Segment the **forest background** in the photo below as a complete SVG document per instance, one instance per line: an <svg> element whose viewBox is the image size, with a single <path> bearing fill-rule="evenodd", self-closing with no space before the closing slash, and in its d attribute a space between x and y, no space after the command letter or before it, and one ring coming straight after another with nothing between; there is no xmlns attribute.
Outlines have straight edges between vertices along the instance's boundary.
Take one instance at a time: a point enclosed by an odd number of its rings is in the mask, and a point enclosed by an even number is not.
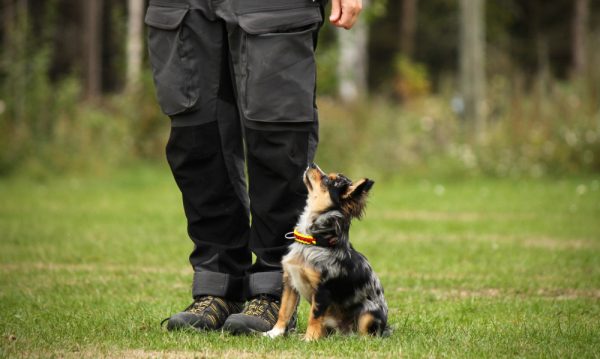
<svg viewBox="0 0 600 359"><path fill-rule="evenodd" d="M317 52L319 101L322 139L318 159L325 168L341 168L350 173L361 170L386 176L400 173L453 175L534 176L600 172L600 68L600 2L585 0L524 1L438 0L367 0L360 24L350 32L324 25ZM143 0L3 0L1 5L0 104L0 176L21 172L35 177L68 172L102 171L140 161L164 161L164 145L168 136L169 122L157 106L148 62L143 19L146 5Z"/></svg>
<svg viewBox="0 0 600 359"><path fill-rule="evenodd" d="M340 171L352 178L367 176L375 181L364 220L352 222L352 245L367 257L384 285L393 335L387 339L336 335L310 345L299 340L307 324L308 304L299 306L297 333L273 342L264 338L227 336L221 333L171 333L160 327L161 320L189 305L192 271L187 260L191 248L179 192L169 170L164 153L170 125L157 103L146 49L145 0L0 0L0 357L228 358L307 357L598 357L600 347L600 77L600 0L366 0L361 20L350 32L323 25L317 50L320 135L317 163L327 171Z"/></svg>

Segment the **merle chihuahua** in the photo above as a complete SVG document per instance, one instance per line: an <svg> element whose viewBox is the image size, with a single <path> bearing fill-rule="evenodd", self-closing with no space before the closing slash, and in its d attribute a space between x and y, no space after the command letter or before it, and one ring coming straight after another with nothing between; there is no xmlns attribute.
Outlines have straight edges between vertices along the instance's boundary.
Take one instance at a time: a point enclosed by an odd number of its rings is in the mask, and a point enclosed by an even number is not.
<svg viewBox="0 0 600 359"><path fill-rule="evenodd" d="M353 182L341 174L326 174L317 166L312 163L304 173L303 179L309 193L306 206L298 221L294 234L295 242L290 245L289 251L282 261L284 271L282 300L277 323L265 335L272 338L285 334L287 325L297 308L300 295L311 304L307 330L304 339L308 341L319 339L334 330L344 333L357 332L363 335L388 335L390 331L387 323L388 309L384 296L382 285L365 257L354 249L349 240L349 231L351 220L362 216L365 210L367 194L375 182L366 178Z"/></svg>

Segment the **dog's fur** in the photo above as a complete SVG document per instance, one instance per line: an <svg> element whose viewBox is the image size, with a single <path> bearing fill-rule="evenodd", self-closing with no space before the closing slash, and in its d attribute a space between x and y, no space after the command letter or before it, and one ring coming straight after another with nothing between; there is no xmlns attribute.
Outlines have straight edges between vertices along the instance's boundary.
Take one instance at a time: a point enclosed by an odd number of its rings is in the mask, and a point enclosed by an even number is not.
<svg viewBox="0 0 600 359"><path fill-rule="evenodd" d="M362 216L365 208L367 195L374 182L368 179L362 179L354 183L341 174L326 174L313 164L304 172L304 182L308 190L307 204L297 223L297 230L330 243L327 247L303 244L295 242L291 245L288 253L282 260L283 270L283 294L278 320L273 329L264 334L272 338L284 334L288 323L297 307L300 295L311 303L310 312L305 340L317 340L334 329L344 333L355 332L365 335L371 334L384 335L389 332L387 322L388 310L381 284L365 257L354 249L349 240L349 231L351 220Z"/></svg>

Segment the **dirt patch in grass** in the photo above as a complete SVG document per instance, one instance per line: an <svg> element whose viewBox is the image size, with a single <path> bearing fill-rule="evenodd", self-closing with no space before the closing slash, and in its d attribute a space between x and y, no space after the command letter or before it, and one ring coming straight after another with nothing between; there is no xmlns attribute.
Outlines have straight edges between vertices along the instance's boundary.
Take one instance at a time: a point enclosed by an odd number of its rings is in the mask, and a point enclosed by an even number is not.
<svg viewBox="0 0 600 359"><path fill-rule="evenodd" d="M468 212L452 212L430 211L386 211L375 214L378 218L386 220L424 221L444 221L467 222L484 221L482 220L504 221L519 220L535 218L533 215L526 215L520 214L518 215L506 213L490 213Z"/></svg>
<svg viewBox="0 0 600 359"><path fill-rule="evenodd" d="M480 298L521 297L526 298L538 297L559 300L569 300L585 298L592 299L596 299L600 300L600 289L581 289L565 288L547 289L541 288L536 290L526 291L507 289L489 288L475 289L453 288L415 288L399 287L395 290L399 292L422 293L428 295L432 295L437 299L457 299Z"/></svg>
<svg viewBox="0 0 600 359"><path fill-rule="evenodd" d="M386 240L390 240L394 242L423 241L434 241L457 242L471 241L490 242L492 246L503 244L512 243L525 247L532 248L538 248L558 250L569 249L600 249L600 241L589 238L556 238L545 236L522 237L488 234L476 236L470 235L455 235L447 234L434 236L429 235L406 233L399 233L388 237L381 235L376 239Z"/></svg>
<svg viewBox="0 0 600 359"><path fill-rule="evenodd" d="M521 240L522 244L527 247L541 248L558 249L588 249L599 248L600 246L598 243L591 240L585 239L558 239L547 237L535 237L533 238L525 238Z"/></svg>
<svg viewBox="0 0 600 359"><path fill-rule="evenodd" d="M117 359L124 358L131 358L135 359L150 358L178 359L199 358L235 358L239 359L252 358L267 358L266 354L262 355L255 353L236 350L212 351L208 350L200 351L150 351L139 349L132 350L128 350L120 351L107 355L106 358L113 358Z"/></svg>
<svg viewBox="0 0 600 359"><path fill-rule="evenodd" d="M14 357L31 358L46 358L51 357L72 359L77 358L87 359L96 358L119 359L127 358L136 359L186 359L223 358L227 359L266 358L273 358L272 353L261 353L238 350L224 350L220 351L214 350L188 351L180 351L172 350L162 351L138 349L120 350L109 350L101 348L82 348L81 350L69 351L60 350L56 351L30 352L20 352L12 349L10 353L5 353ZM292 352L277 352L276 358L297 358L301 354Z"/></svg>
<svg viewBox="0 0 600 359"><path fill-rule="evenodd" d="M80 272L124 272L139 273L162 274L176 274L187 275L192 274L192 270L188 267L184 269L179 267L175 267L171 268L163 266L139 266L108 264L68 264L64 263L40 262L31 263L25 262L20 263L0 263L0 272L12 272L16 271L20 272L41 271L57 271Z"/></svg>

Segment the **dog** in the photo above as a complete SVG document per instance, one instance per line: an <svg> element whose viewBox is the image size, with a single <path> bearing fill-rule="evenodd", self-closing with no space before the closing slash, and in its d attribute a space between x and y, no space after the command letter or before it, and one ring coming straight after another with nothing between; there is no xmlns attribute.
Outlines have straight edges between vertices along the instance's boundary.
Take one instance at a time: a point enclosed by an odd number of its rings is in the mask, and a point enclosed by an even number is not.
<svg viewBox="0 0 600 359"><path fill-rule="evenodd" d="M304 211L300 216L293 234L295 242L290 245L289 251L282 260L283 272L283 291L278 319L272 330L263 334L272 338L285 334L288 323L296 311L300 296L304 297L311 305L307 329L303 340L309 341L316 340L334 331L345 333L357 332L362 335L389 335L390 331L387 321L388 309L382 285L364 255L355 250L349 240L350 221L355 218L360 219L365 211L367 195L375 182L366 178L353 182L342 174L325 174L316 164L311 164L304 173L303 180L308 190L308 198Z"/></svg>

